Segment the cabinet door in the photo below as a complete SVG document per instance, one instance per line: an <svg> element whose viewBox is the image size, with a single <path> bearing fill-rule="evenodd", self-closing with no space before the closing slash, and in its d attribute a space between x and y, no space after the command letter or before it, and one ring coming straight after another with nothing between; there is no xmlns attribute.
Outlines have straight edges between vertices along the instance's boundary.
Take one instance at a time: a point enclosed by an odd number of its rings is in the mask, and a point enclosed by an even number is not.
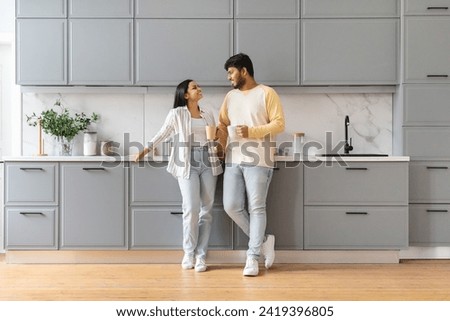
<svg viewBox="0 0 450 321"><path fill-rule="evenodd" d="M299 85L299 63L300 59L299 52L300 48L299 41L299 19L273 19L269 20L251 19L236 19L235 42L235 53L242 52L247 54L251 57L255 71L255 78L260 82L271 85Z"/></svg>
<svg viewBox="0 0 450 321"><path fill-rule="evenodd" d="M400 0L379 0L375 1L371 0L341 0L337 1L333 0L302 0L302 9L301 7L302 17L312 17L316 18L331 17L379 17L398 17L400 10Z"/></svg>
<svg viewBox="0 0 450 321"><path fill-rule="evenodd" d="M232 19L215 20L207 19L136 19L136 85L176 85L184 79L194 79L201 85L228 85L224 64L232 53Z"/></svg>
<svg viewBox="0 0 450 321"><path fill-rule="evenodd" d="M36 204L43 205L58 205L58 166L56 163L42 162L20 162L18 163L6 163L5 170L5 204L10 205Z"/></svg>
<svg viewBox="0 0 450 321"><path fill-rule="evenodd" d="M16 18L63 18L67 17L67 13L66 0L38 0L40 1L32 0L16 0Z"/></svg>
<svg viewBox="0 0 450 321"><path fill-rule="evenodd" d="M398 249L407 248L408 244L408 206L384 207L346 207L338 206L334 207L322 206L305 206L305 249Z"/></svg>
<svg viewBox="0 0 450 321"><path fill-rule="evenodd" d="M67 85L67 61L66 57L67 51L67 38L66 34L67 27L67 23L65 19L17 19L16 24L16 82L20 85Z"/></svg>
<svg viewBox="0 0 450 321"><path fill-rule="evenodd" d="M394 84L398 83L397 63L399 54L398 47L399 35L398 19L302 19L302 29L301 80L303 85L337 85Z"/></svg>
<svg viewBox="0 0 450 321"><path fill-rule="evenodd" d="M135 207L131 209L131 234L130 247L136 249L182 249L183 236L182 219L182 208L142 207L144 208ZM231 249L232 245L232 224L231 220L223 210L219 208L213 208L213 215L212 228L209 243L209 249Z"/></svg>
<svg viewBox="0 0 450 321"><path fill-rule="evenodd" d="M450 15L450 0L404 0L404 15Z"/></svg>
<svg viewBox="0 0 450 321"><path fill-rule="evenodd" d="M410 163L409 194L410 203L450 203L450 162L440 161L413 161Z"/></svg>
<svg viewBox="0 0 450 321"><path fill-rule="evenodd" d="M133 19L69 19L69 84L74 85L131 85L133 82L132 66L133 60L133 47L132 43Z"/></svg>
<svg viewBox="0 0 450 321"><path fill-rule="evenodd" d="M305 164L304 175L305 193L304 191L305 205L408 205L408 162L349 162L344 166L336 162L331 166L325 162L323 166L314 168Z"/></svg>
<svg viewBox="0 0 450 321"><path fill-rule="evenodd" d="M233 14L233 0L192 0L188 1L182 0L136 0L136 18L232 18Z"/></svg>
<svg viewBox="0 0 450 321"><path fill-rule="evenodd" d="M238 18L299 18L299 14L300 0L279 0L275 1L271 0L235 0L235 17Z"/></svg>
<svg viewBox="0 0 450 321"><path fill-rule="evenodd" d="M409 207L410 216L409 227L409 238L411 246L446 246L450 245L450 206L447 204L414 204Z"/></svg>
<svg viewBox="0 0 450 321"><path fill-rule="evenodd" d="M57 243L57 224L58 220L57 209L53 207L49 208L37 207L22 207L6 208L5 211L5 232L6 249L19 249L23 250L28 249L57 249L58 244Z"/></svg>
<svg viewBox="0 0 450 321"><path fill-rule="evenodd" d="M286 250L303 249L303 168L301 163L297 162L279 162L274 171L267 198L267 222L266 233L275 235L275 248L278 250ZM248 237L243 233L239 227L235 226L235 248L243 250L248 248Z"/></svg>
<svg viewBox="0 0 450 321"><path fill-rule="evenodd" d="M450 127L403 127L404 135L404 155L416 158L431 159L442 158L447 159L450 154Z"/></svg>
<svg viewBox="0 0 450 321"><path fill-rule="evenodd" d="M406 126L450 126L450 114L448 109L448 105L450 100L450 85L444 84L407 84L403 86L403 97L404 111L403 124Z"/></svg>
<svg viewBox="0 0 450 321"><path fill-rule="evenodd" d="M124 18L133 18L133 0L68 0L69 12L69 18L91 18L93 17L98 18L102 17L117 18L121 17Z"/></svg>
<svg viewBox="0 0 450 321"><path fill-rule="evenodd" d="M106 168L97 163L63 163L61 167L61 248L126 248L127 244L126 239L127 235L126 230L127 226L126 219L126 192L125 169L120 165Z"/></svg>
<svg viewBox="0 0 450 321"><path fill-rule="evenodd" d="M405 25L404 30L405 48L404 53L404 78L406 83L421 83L425 82L430 83L450 83L450 61L449 57L450 47L450 37L448 37L450 26L450 17L405 17L404 22Z"/></svg>

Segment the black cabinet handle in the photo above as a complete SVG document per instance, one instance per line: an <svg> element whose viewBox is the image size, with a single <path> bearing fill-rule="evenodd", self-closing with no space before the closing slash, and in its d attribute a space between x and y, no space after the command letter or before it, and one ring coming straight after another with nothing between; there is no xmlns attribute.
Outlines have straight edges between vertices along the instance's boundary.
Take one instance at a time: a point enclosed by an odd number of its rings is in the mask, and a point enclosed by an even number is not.
<svg viewBox="0 0 450 321"><path fill-rule="evenodd" d="M356 212L346 212L347 215L368 215L368 212L360 212L354 211Z"/></svg>
<svg viewBox="0 0 450 321"><path fill-rule="evenodd" d="M21 215L44 215L44 213L40 212L20 212Z"/></svg>
<svg viewBox="0 0 450 321"><path fill-rule="evenodd" d="M437 7L432 6L434 7L427 7L427 10L447 10L450 8L448 7L443 7L445 6L440 7L436 6Z"/></svg>
<svg viewBox="0 0 450 321"><path fill-rule="evenodd" d="M173 215L182 215L183 213L184 212L176 211L171 211L170 214Z"/></svg>
<svg viewBox="0 0 450 321"><path fill-rule="evenodd" d="M346 168L346 170L368 170L368 168L362 167L349 167L351 168Z"/></svg>
<svg viewBox="0 0 450 321"><path fill-rule="evenodd" d="M43 168L31 167L21 167L20 170L27 171L44 171L44 169Z"/></svg>
<svg viewBox="0 0 450 321"><path fill-rule="evenodd" d="M449 168L446 166L428 166L425 168L430 169L443 169L447 170Z"/></svg>
<svg viewBox="0 0 450 321"><path fill-rule="evenodd" d="M100 168L97 167L93 168L82 168L83 170L88 171L103 171L107 170L104 168Z"/></svg>
<svg viewBox="0 0 450 321"><path fill-rule="evenodd" d="M429 213L448 213L448 210L444 210L434 209L436 210L431 209L427 209L426 212Z"/></svg>
<svg viewBox="0 0 450 321"><path fill-rule="evenodd" d="M446 74L430 74L426 76L429 78L448 78L448 75Z"/></svg>

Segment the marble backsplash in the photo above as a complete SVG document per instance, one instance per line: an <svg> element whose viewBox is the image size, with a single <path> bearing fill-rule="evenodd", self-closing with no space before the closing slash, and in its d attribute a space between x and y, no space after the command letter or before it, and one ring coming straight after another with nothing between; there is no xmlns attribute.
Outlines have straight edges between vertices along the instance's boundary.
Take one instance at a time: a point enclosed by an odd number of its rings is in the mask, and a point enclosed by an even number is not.
<svg viewBox="0 0 450 321"><path fill-rule="evenodd" d="M285 92L279 90L286 118L286 131L276 137L279 145L285 142L292 142L294 132L305 132L305 143L313 143L309 153L313 154L317 151L323 152L325 146L336 147L344 140L344 115L349 115L350 119L349 136L354 147L354 153L381 153L392 154L392 94L388 93L360 94L361 93L341 94L308 93L304 94ZM125 93L72 93L56 94L27 92L22 94L22 110L23 114L22 133L23 140L22 155L36 155L38 147L38 135L36 127L28 126L25 116L52 107L56 99L61 99L62 103L73 112L98 113L101 118L98 124L94 124L92 129L98 133L98 141L114 141L120 144L117 152L123 155L133 154L158 131L173 103L173 90L168 88L150 88L147 94ZM228 88L206 88L203 89L204 98L199 102L203 108L212 110L216 117ZM45 152L50 155L58 155L52 138L44 135ZM82 134L75 138L74 155L83 155ZM340 149L333 152L344 152Z"/></svg>

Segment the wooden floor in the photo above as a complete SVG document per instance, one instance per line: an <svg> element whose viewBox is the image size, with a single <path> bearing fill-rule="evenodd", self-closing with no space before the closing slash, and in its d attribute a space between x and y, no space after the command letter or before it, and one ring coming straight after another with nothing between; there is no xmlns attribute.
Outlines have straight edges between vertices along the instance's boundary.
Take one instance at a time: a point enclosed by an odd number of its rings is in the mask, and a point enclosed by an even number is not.
<svg viewBox="0 0 450 321"><path fill-rule="evenodd" d="M207 272L197 273L192 270L182 270L178 264L5 264L4 255L0 255L0 300L42 300L73 301L84 300L95 301L99 300L106 301L115 300L124 301L159 300L163 301L176 300L214 301L229 300L274 300L318 300L322 301L337 300L351 301L356 300L384 301L397 300L431 300L435 301L450 300L450 260L415 260L403 261L399 264L276 264L268 272L261 266L259 277L242 277L242 265L212 265Z"/></svg>

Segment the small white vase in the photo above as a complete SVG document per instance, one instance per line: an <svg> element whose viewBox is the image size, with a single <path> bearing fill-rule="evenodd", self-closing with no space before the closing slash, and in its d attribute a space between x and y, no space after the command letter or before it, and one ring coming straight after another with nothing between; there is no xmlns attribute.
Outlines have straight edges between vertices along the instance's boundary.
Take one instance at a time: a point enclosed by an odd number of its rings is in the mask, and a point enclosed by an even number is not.
<svg viewBox="0 0 450 321"><path fill-rule="evenodd" d="M86 132L84 133L83 150L83 155L88 156L95 156L97 153L97 133L95 132Z"/></svg>

